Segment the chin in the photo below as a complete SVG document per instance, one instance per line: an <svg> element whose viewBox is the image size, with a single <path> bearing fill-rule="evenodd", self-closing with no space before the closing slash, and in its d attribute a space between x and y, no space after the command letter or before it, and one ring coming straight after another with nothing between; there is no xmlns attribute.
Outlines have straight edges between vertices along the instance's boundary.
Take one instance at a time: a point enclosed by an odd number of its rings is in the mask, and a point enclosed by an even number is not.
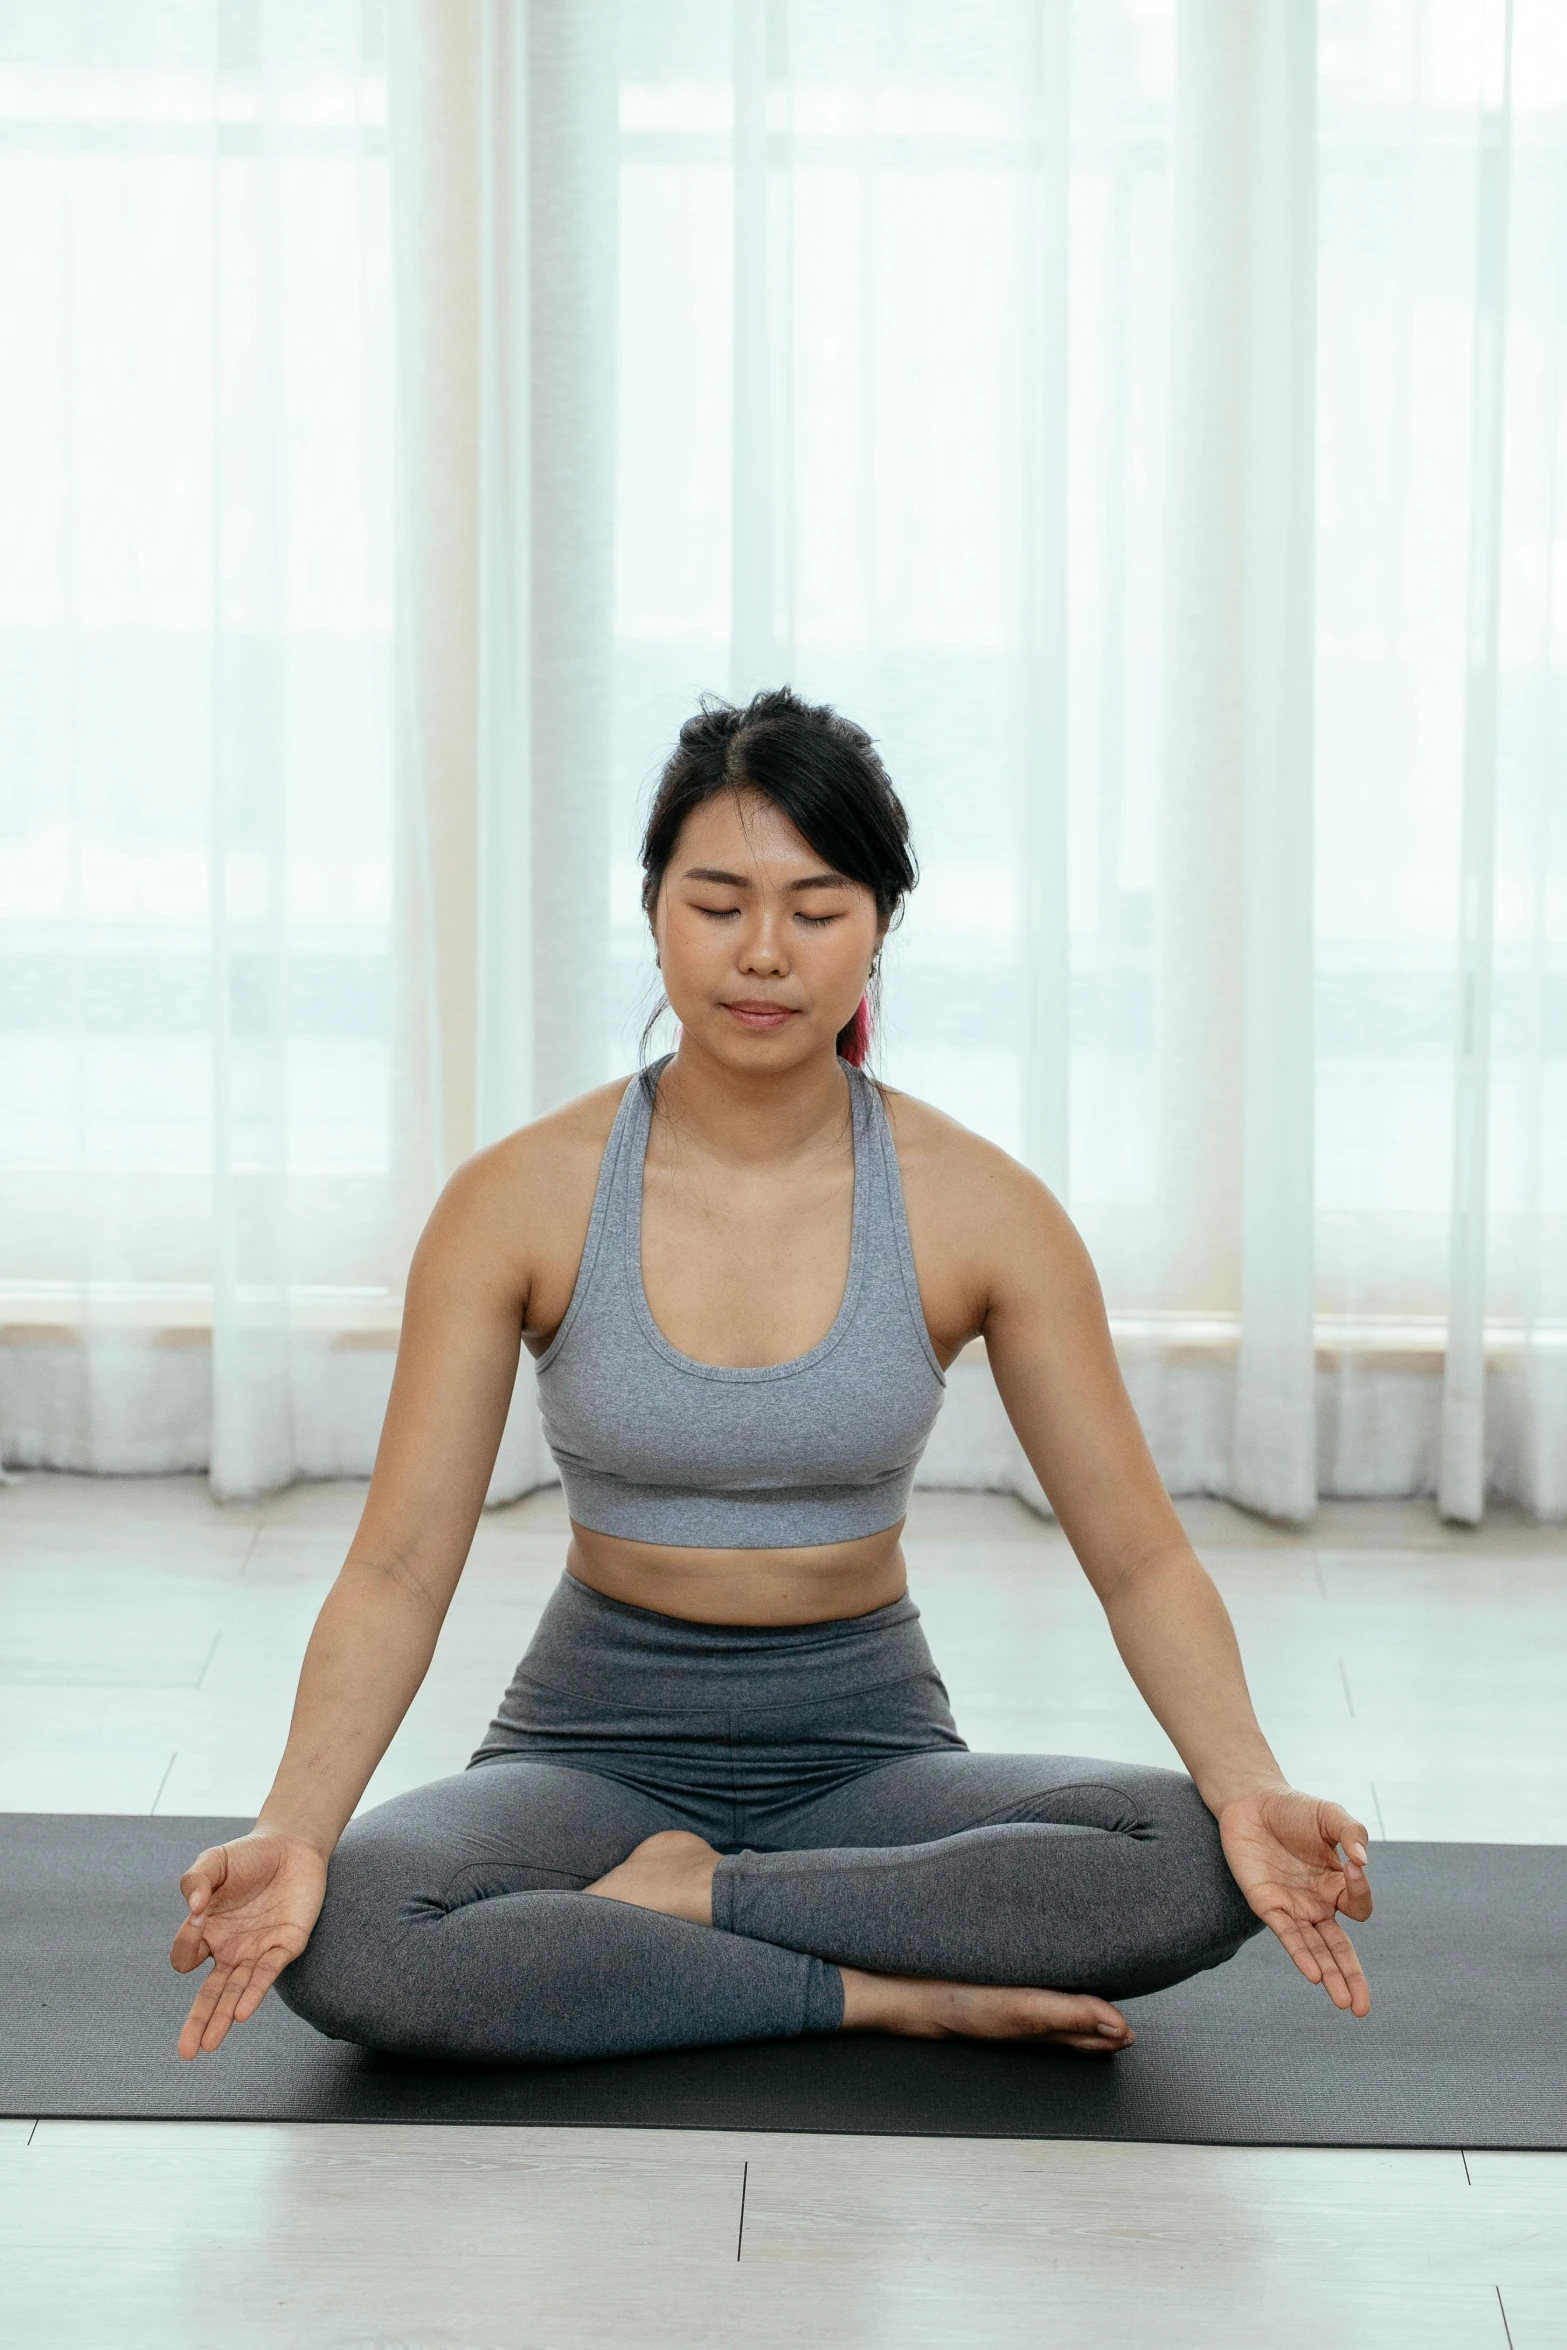
<svg viewBox="0 0 1567 2350"><path fill-rule="evenodd" d="M823 1050L823 1040L815 1030L798 1019L772 1031L747 1030L721 1011L713 1028L703 1028L702 1040L717 1058L732 1066L748 1068L760 1065L781 1068L794 1068Z"/></svg>

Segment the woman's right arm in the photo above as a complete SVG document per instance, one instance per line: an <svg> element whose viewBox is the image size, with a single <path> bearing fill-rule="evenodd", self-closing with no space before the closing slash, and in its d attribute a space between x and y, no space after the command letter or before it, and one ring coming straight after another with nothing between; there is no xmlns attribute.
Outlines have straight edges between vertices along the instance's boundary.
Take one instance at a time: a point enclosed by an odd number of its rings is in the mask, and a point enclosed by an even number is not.
<svg viewBox="0 0 1567 2350"><path fill-rule="evenodd" d="M280 1971L304 1949L324 1895L327 1860L425 1676L478 1521L509 1407L529 1300L530 1272L519 1248L519 1184L529 1153L521 1136L467 1164L448 1184L422 1235L410 1272L392 1389L366 1505L345 1562L320 1612L305 1654L286 1748L271 1791L249 1836L201 1854L180 1883L190 1911L170 1954L184 1973L213 1958L179 2040L182 2056L217 2048L231 2024L251 2015Z"/></svg>

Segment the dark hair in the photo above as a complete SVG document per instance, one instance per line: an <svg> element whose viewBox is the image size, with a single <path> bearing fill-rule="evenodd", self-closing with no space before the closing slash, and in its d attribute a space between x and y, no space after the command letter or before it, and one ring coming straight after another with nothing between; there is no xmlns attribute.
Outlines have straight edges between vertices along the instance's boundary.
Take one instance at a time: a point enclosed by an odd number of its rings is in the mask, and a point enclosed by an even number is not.
<svg viewBox="0 0 1567 2350"><path fill-rule="evenodd" d="M682 827L692 811L721 792L751 790L779 809L813 850L837 872L871 890L882 926L892 927L918 877L906 814L869 734L830 706L807 703L786 686L756 694L743 708L709 694L685 724L658 781L642 842L642 906L650 920ZM873 972L869 993L837 1038L837 1051L857 1065L863 1061L870 1041L880 977Z"/></svg>

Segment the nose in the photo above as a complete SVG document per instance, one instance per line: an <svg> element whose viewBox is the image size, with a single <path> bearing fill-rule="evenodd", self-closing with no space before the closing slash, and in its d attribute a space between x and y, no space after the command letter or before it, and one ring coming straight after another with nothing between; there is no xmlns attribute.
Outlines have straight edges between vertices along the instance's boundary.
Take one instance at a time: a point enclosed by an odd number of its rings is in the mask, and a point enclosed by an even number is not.
<svg viewBox="0 0 1567 2350"><path fill-rule="evenodd" d="M737 960L740 970L759 976L780 976L789 969L786 941L787 912L765 900L756 910L753 920L749 925Z"/></svg>

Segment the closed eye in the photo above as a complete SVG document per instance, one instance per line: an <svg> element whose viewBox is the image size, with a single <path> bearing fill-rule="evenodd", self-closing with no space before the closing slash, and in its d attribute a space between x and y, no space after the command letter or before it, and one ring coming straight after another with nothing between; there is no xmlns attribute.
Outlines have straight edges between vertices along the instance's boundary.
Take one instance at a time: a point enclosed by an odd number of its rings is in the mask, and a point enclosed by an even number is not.
<svg viewBox="0 0 1567 2350"><path fill-rule="evenodd" d="M811 915L796 909L794 917L795 921L805 927L817 929L828 927L843 918L841 913L835 912L819 915ZM738 917L741 909L735 906L725 907L714 907L696 903L694 909L713 921L726 923Z"/></svg>

